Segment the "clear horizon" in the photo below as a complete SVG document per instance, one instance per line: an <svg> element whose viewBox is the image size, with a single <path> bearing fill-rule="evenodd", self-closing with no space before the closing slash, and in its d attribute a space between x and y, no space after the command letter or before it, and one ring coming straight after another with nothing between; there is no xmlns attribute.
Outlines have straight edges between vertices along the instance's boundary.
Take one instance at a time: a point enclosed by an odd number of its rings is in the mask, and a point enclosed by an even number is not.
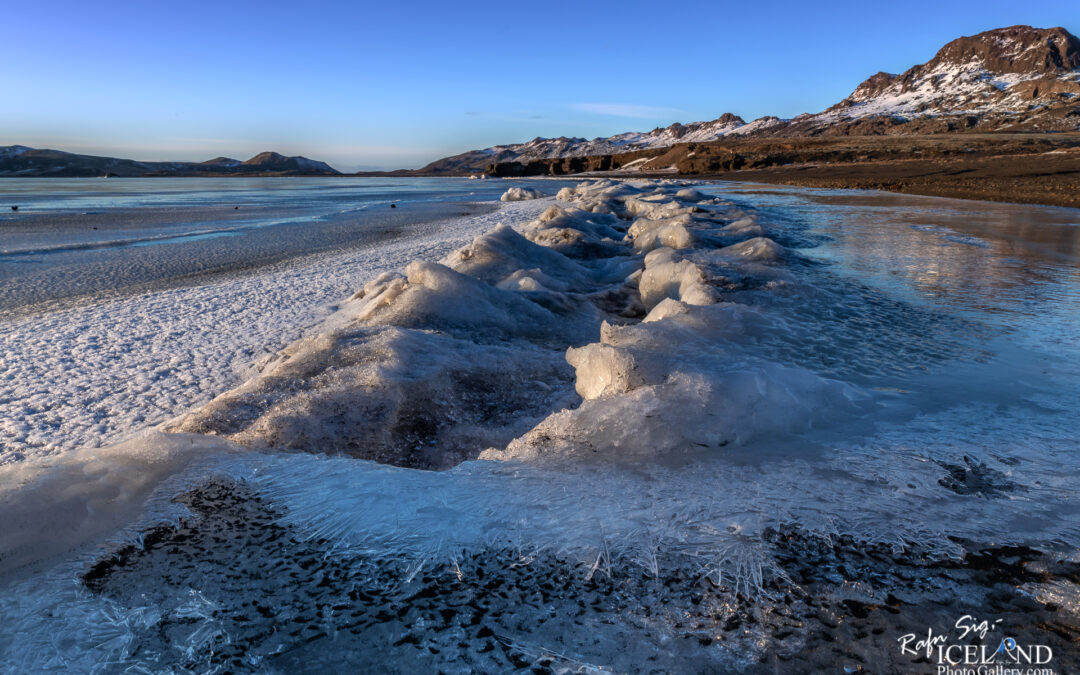
<svg viewBox="0 0 1080 675"><path fill-rule="evenodd" d="M859 3L833 4L827 13L804 3L773 3L769 24L763 26L754 8L697 2L657 9L654 3L547 3L543 9L482 2L460 7L427 2L396 6L334 2L292 8L282 3L187 3L175 6L59 2L7 9L5 39L16 62L4 76L5 104L0 107L0 145L14 144L144 160L204 160L221 155L244 159L267 149L324 161L341 170L413 168L467 150L555 135L593 137L715 118L728 111L750 120L767 114L785 117L821 110L848 95L862 80L878 71L899 72L929 59L946 41L1015 23L1080 30L1080 7L1022 7L1002 2L981 3L976 9L910 2L902 13Z"/></svg>

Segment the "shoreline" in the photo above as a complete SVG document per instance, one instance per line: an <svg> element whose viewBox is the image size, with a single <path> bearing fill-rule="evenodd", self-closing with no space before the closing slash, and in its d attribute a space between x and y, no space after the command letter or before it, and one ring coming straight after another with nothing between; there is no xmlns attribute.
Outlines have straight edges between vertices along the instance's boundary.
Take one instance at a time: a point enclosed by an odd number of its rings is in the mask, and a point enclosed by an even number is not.
<svg viewBox="0 0 1080 675"><path fill-rule="evenodd" d="M276 241L262 242L264 230L272 226L284 231L310 227L311 220L288 213L280 223L251 224L252 215L273 221L266 208L247 209L243 216L247 220L230 227L218 227L212 217L222 209L204 209L207 218L201 220L197 211L192 221L145 237L142 232L146 222L161 213L175 219L172 209L126 209L89 214L35 214L36 219L60 223L56 234L68 238L97 222L105 239L82 239L32 248L0 251L0 261L7 259L11 265L8 273L23 282L0 293L0 323L152 293L222 282L265 271L280 270L318 258L371 249L409 236L432 224L487 215L496 211L485 202L448 202L435 205L421 205L421 209L402 208L379 214L378 220L359 220L354 214L325 216L317 224L329 234L324 242L313 237L295 244L292 250L275 251ZM26 268L13 272L21 262L39 265L48 261L52 263L34 271L40 279L32 284L25 281ZM35 232L38 241L48 241L49 232ZM237 213L230 209L222 211L227 217Z"/></svg>
<svg viewBox="0 0 1080 675"><path fill-rule="evenodd" d="M718 181L771 184L830 189L875 190L904 194L1007 203L1080 208L1080 152L1062 159L1067 165L1047 168L1046 154L1056 154L1052 152L1030 155L1001 155L988 162L983 158L976 162L911 159L848 163L793 163L776 166L701 173L682 173L658 171L631 172L618 170L512 176L488 175L490 180L588 180L605 178L619 180L667 179L705 182ZM113 180L152 178L341 178L468 179L472 174L425 173L408 169L322 175L240 174L188 175L154 175L131 177L118 177ZM28 176L27 178L72 178L68 176ZM0 176L0 180L25 178L21 176ZM1050 158L1051 166L1059 158Z"/></svg>
<svg viewBox="0 0 1080 675"><path fill-rule="evenodd" d="M1080 208L1080 156L1074 159L1075 167L1055 169L1069 173L1049 173L1039 155L1022 157L1004 156L993 162L956 162L948 163L920 160L831 165L811 164L735 171L698 177L704 180L722 180L735 182L779 184L813 188L878 190L905 194L1008 203Z"/></svg>
<svg viewBox="0 0 1080 675"><path fill-rule="evenodd" d="M908 194L1080 208L1080 133L1038 134L1003 133L909 136L822 137L747 139L702 143L686 143L664 148L612 155L498 163L488 167L489 173L506 178L540 175L623 178L664 178L769 183L840 189L875 189Z"/></svg>
<svg viewBox="0 0 1080 675"><path fill-rule="evenodd" d="M1044 174L1034 172L1012 176L967 176L950 179L941 173L940 167L929 166L917 160L908 160L919 165L908 171L890 170L898 162L887 162L867 164L829 165L810 164L705 174L595 172L569 175L583 180L607 178L616 180L663 179L709 182L722 182L830 189L880 191L919 196L936 197L1009 204L1080 209L1080 168L1067 180L1049 184L1039 180Z"/></svg>

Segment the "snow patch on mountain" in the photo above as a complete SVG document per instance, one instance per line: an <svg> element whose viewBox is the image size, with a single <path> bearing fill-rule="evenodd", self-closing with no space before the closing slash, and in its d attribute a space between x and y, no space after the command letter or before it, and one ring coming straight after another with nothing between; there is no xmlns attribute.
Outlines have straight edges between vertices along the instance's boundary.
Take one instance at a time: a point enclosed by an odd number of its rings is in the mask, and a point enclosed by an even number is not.
<svg viewBox="0 0 1080 675"><path fill-rule="evenodd" d="M607 137L600 137L590 140L583 138L537 138L525 143L501 145L473 152L490 158L492 162L513 161L529 161L570 157L580 157L623 153L669 147L678 143L714 141L739 131L748 126L743 119L730 113L726 113L716 120L690 123L685 125L677 123L665 128L657 128L647 132L629 132Z"/></svg>

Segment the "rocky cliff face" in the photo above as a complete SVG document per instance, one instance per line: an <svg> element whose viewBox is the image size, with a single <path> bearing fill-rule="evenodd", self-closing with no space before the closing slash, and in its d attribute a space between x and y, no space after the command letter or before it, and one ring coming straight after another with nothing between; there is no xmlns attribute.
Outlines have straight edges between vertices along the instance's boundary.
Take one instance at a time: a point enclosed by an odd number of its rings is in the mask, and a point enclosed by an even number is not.
<svg viewBox="0 0 1080 675"><path fill-rule="evenodd" d="M513 162L529 165L545 164L565 168L577 165L599 165L601 161L575 162L554 160L602 157L733 138L895 135L939 133L958 131L1080 131L1080 40L1062 28L1039 29L1026 26L1013 26L951 41L929 61L897 75L880 72L866 79L846 98L821 113L800 115L788 120L767 116L748 123L730 112L712 121L673 125L644 133L634 132L590 140L579 138L538 139L522 144L506 145L465 153L433 162L421 171L432 173L458 173L484 170L491 165Z"/></svg>

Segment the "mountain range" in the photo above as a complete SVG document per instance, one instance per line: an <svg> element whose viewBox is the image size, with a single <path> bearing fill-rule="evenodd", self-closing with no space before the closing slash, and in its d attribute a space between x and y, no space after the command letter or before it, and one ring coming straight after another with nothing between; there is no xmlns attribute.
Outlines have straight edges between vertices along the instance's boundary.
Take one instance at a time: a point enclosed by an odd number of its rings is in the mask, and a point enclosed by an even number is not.
<svg viewBox="0 0 1080 675"><path fill-rule="evenodd" d="M769 140L888 136L920 136L958 132L1055 132L1080 130L1080 40L1062 27L1043 29L1014 25L953 40L940 49L932 59L898 74L878 72L859 84L850 95L821 112L784 119L769 115L748 122L730 111L715 119L597 138L537 138L525 143L499 145L440 159L418 170L367 173L371 175L460 175L490 171L503 176L619 169L649 171L674 167L676 159L685 165L678 170L711 171L718 167L737 168L740 161L724 157L732 151L716 145ZM84 177L101 176L230 176L234 175L313 176L342 175L322 161L265 151L245 161L219 157L203 162L151 162L85 155L13 145L0 148L0 176Z"/></svg>
<svg viewBox="0 0 1080 675"><path fill-rule="evenodd" d="M151 162L77 154L57 150L37 149L19 145L0 147L0 177L24 176L31 177L83 177L208 176L240 175L269 176L341 175L338 171L325 163L300 156L287 157L275 152L264 152L244 161L221 156L204 162Z"/></svg>
<svg viewBox="0 0 1080 675"><path fill-rule="evenodd" d="M899 74L878 72L857 86L849 96L820 113L800 115L790 119L767 116L749 122L729 112L711 121L676 124L646 132L630 132L603 138L537 138L526 143L494 146L437 160L420 170L427 174L481 172L499 163L526 163L563 158L608 156L670 147L675 145L735 139L928 134L962 131L1080 131L1080 40L1062 27L1043 29L1015 25L957 39L943 46L931 60Z"/></svg>

